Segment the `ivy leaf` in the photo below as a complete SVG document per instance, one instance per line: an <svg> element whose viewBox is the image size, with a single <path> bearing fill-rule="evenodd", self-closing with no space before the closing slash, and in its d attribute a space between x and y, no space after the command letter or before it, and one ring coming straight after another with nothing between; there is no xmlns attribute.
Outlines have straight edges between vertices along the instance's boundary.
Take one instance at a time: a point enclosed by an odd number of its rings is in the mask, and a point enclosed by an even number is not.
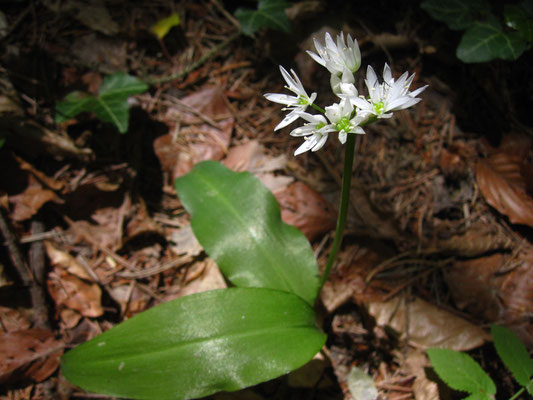
<svg viewBox="0 0 533 400"><path fill-rule="evenodd" d="M491 333L494 341L494 345L499 356L507 367L511 372L518 383L526 388L530 384L533 373L533 361L530 357L528 352L525 346L511 330L505 327L496 325L491 325Z"/></svg>
<svg viewBox="0 0 533 400"><path fill-rule="evenodd" d="M471 11L479 9L483 4L483 2L478 0L469 0L465 1L461 0L426 0L421 3L420 7L426 11L430 16L436 20L446 23L451 30L462 30L472 26L472 15Z"/></svg>
<svg viewBox="0 0 533 400"><path fill-rule="evenodd" d="M474 399L489 399L496 394L496 388L494 383L491 378L487 375L476 361L471 358L468 354L448 349L435 348L431 348L426 351L438 376L451 388L473 394L467 398Z"/></svg>
<svg viewBox="0 0 533 400"><path fill-rule="evenodd" d="M82 112L92 112L102 121L114 124L121 134L127 132L129 119L129 111L128 98L133 95L145 92L148 88L147 84L135 77L122 73L118 73L105 77L100 87L98 96L97 97L78 92L73 92L66 96L64 100L56 105L56 122L60 123L71 119Z"/></svg>
<svg viewBox="0 0 533 400"><path fill-rule="evenodd" d="M303 234L294 227L286 224L281 219L280 208L274 196L258 179L248 172L236 173L219 163L212 161L206 161L196 165L189 173L177 179L175 185L178 195L186 210L192 215L191 226L196 237L207 253L217 264L226 277L234 284L241 287L265 287L294 293L312 305L318 293L318 267L311 246Z"/></svg>
<svg viewBox="0 0 533 400"><path fill-rule="evenodd" d="M258 30L264 28L269 28L290 33L291 27L290 22L284 10L289 7L291 4L283 0L259 0L257 11L245 8L238 8L235 12L235 16L240 23L242 32L246 35L251 36Z"/></svg>
<svg viewBox="0 0 533 400"><path fill-rule="evenodd" d="M529 16L527 14L523 8L518 6L505 4L504 9L504 14L505 24L509 27L518 31L518 32L524 40L531 42L533 41L533 19Z"/></svg>
<svg viewBox="0 0 533 400"><path fill-rule="evenodd" d="M475 21L471 27L465 32L457 49L457 57L466 63L486 62L496 58L500 58L506 60L514 60L518 58L525 49L525 43L517 32L505 33L496 19L493 17L485 21Z"/></svg>
<svg viewBox="0 0 533 400"><path fill-rule="evenodd" d="M259 288L234 288L199 293L165 303L139 314L65 354L62 359L62 372L70 382L87 390L113 396L137 399L179 399L204 397L219 391L232 391L272 379L300 367L311 359L325 343L326 336L316 328L314 312L310 305L291 293Z"/></svg>

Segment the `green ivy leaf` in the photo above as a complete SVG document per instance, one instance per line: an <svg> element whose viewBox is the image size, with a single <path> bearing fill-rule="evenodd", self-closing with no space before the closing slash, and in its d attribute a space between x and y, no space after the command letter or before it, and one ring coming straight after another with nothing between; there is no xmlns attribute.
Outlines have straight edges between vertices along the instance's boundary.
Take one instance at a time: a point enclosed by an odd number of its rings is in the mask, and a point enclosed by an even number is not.
<svg viewBox="0 0 533 400"><path fill-rule="evenodd" d="M281 219L280 208L272 193L254 176L247 172L235 173L221 164L213 161L206 161L196 165L188 174L177 179L175 184L178 195L187 211L192 215L191 225L196 237L210 257L214 259L226 277L238 287L263 287L281 290L294 293L313 305L318 292L318 267L311 246L303 234L294 227L286 224Z"/></svg>
<svg viewBox="0 0 533 400"><path fill-rule="evenodd" d="M257 11L245 8L238 8L235 12L235 16L240 23L242 32L246 35L251 36L258 30L264 28L269 28L286 32L291 32L291 24L284 10L289 7L291 4L283 0L259 0Z"/></svg>
<svg viewBox="0 0 533 400"><path fill-rule="evenodd" d="M523 8L518 6L506 4L504 7L504 14L505 24L509 27L518 31L523 39L532 43L533 39L533 18L527 15L527 14Z"/></svg>
<svg viewBox="0 0 533 400"><path fill-rule="evenodd" d="M435 370L438 375L447 385L453 389L466 392L472 394L471 399L487 399L496 394L496 388L494 383L490 377L486 374L476 361L471 358L468 354L448 349L432 348L427 350L428 355Z"/></svg>
<svg viewBox="0 0 533 400"><path fill-rule="evenodd" d="M157 306L130 319L65 354L62 359L62 372L70 382L87 390L108 395L138 399L179 399L203 397L219 391L232 391L268 380L289 372L308 362L325 344L325 335L316 328L314 311L308 304L293 294L268 289L232 288L191 295Z"/></svg>
<svg viewBox="0 0 533 400"><path fill-rule="evenodd" d="M426 0L421 3L420 7L426 11L430 16L436 20L446 23L451 30L462 30L471 26L473 21L471 11L476 10L482 7L484 2L479 0Z"/></svg>
<svg viewBox="0 0 533 400"><path fill-rule="evenodd" d="M530 357L528 352L525 346L511 330L505 327L496 325L491 325L491 333L497 353L507 367L511 372L518 383L526 388L530 384L533 373L533 361Z"/></svg>
<svg viewBox="0 0 533 400"><path fill-rule="evenodd" d="M525 49L525 43L517 32L505 33L496 19L493 17L486 21L475 21L471 27L465 32L457 49L457 57L466 63L473 63L490 61L496 58L507 60L514 60L518 58Z"/></svg>
<svg viewBox="0 0 533 400"><path fill-rule="evenodd" d="M73 92L66 96L64 100L56 105L56 122L60 123L71 119L82 112L92 112L102 121L114 124L121 134L127 132L129 119L129 113L128 98L133 95L145 92L148 88L147 84L135 77L123 73L119 73L105 77L100 87L98 96L97 97L78 92Z"/></svg>

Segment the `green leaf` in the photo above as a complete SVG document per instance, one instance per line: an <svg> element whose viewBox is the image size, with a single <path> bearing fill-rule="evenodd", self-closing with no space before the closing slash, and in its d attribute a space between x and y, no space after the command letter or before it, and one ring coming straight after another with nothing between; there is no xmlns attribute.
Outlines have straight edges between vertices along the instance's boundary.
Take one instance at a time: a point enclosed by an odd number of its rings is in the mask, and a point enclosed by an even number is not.
<svg viewBox="0 0 533 400"><path fill-rule="evenodd" d="M175 185L180 199L186 209L192 216L191 225L196 237L210 257L214 259L226 277L238 287L262 287L276 289L294 293L306 300L309 304L313 304L318 292L318 267L311 246L303 234L294 227L286 224L281 219L279 205L270 191L254 176L247 172L235 173L221 164L213 161L206 161L196 165L188 174L176 180Z"/></svg>
<svg viewBox="0 0 533 400"><path fill-rule="evenodd" d="M516 32L505 33L498 22L495 18L491 18L485 22L475 21L472 26L465 32L457 49L457 57L466 63L486 62L496 58L500 58L506 60L516 60L525 49L525 43Z"/></svg>
<svg viewBox="0 0 533 400"><path fill-rule="evenodd" d="M289 372L308 362L325 344L325 335L316 328L314 311L309 305L293 294L268 289L232 288L191 295L157 306L130 319L65 354L62 359L62 371L70 382L87 390L108 395L139 399L179 399L203 397L219 391L232 391L268 380Z"/></svg>
<svg viewBox="0 0 533 400"><path fill-rule="evenodd" d="M264 28L269 28L290 33L291 27L290 22L284 10L289 7L291 4L283 0L259 0L258 4L258 8L256 11L244 8L240 8L235 11L235 16L240 23L242 32L246 35L251 36L258 30Z"/></svg>
<svg viewBox="0 0 533 400"><path fill-rule="evenodd" d="M531 380L527 386L526 385L526 390L527 390L529 394L533 396L533 379L532 382Z"/></svg>
<svg viewBox="0 0 533 400"><path fill-rule="evenodd" d="M520 4L519 2L520 7L524 9L530 17L533 17L533 0L523 0Z"/></svg>
<svg viewBox="0 0 533 400"><path fill-rule="evenodd" d="M522 38L527 41L532 42L533 40L533 19L529 16L527 14L523 8L518 6L506 4L504 7L504 14L505 24L509 27L518 31Z"/></svg>
<svg viewBox="0 0 533 400"><path fill-rule="evenodd" d="M494 395L496 391L495 385L491 378L486 374L476 361L471 358L468 354L448 349L432 348L426 351L436 372L439 376L447 385L453 389L467 392L473 394L475 399Z"/></svg>
<svg viewBox="0 0 533 400"><path fill-rule="evenodd" d="M491 325L491 333L494 341L494 345L499 356L507 367L511 372L518 383L523 386L527 386L530 382L533 374L533 361L530 357L528 352L525 346L511 330L505 327L496 325Z"/></svg>
<svg viewBox="0 0 533 400"><path fill-rule="evenodd" d="M129 113L128 98L133 95L142 93L148 89L148 85L137 78L123 73L119 73L105 77L100 87L98 97L92 96L78 92L73 92L66 96L64 100L56 105L56 122L60 123L71 119L82 112L92 112L102 121L114 124L121 134L127 132L128 126Z"/></svg>
<svg viewBox="0 0 533 400"><path fill-rule="evenodd" d="M462 30L471 26L472 22L472 17L471 10L478 9L483 5L484 1L474 0L467 1L459 0L426 0L421 3L420 7L426 11L430 16L436 20L446 23L451 30Z"/></svg>

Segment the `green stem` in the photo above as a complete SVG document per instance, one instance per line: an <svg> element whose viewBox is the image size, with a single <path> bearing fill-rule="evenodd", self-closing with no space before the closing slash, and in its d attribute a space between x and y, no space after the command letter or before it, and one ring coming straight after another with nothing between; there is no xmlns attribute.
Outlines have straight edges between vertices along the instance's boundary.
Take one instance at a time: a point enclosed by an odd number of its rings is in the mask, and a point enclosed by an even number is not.
<svg viewBox="0 0 533 400"><path fill-rule="evenodd" d="M519 391L512 396L509 400L513 400L515 399L523 393L525 389L523 386Z"/></svg>
<svg viewBox="0 0 533 400"><path fill-rule="evenodd" d="M323 109L319 106L314 103L312 103L311 106L323 114L325 114L325 110Z"/></svg>
<svg viewBox="0 0 533 400"><path fill-rule="evenodd" d="M321 276L319 290L321 290L327 280L341 244L346 221L347 214L349 203L352 172L353 162L354 158L355 142L356 135L351 133L347 134L347 141L345 145L345 153L343 177L342 181L341 198L334 240L330 251L325 270Z"/></svg>

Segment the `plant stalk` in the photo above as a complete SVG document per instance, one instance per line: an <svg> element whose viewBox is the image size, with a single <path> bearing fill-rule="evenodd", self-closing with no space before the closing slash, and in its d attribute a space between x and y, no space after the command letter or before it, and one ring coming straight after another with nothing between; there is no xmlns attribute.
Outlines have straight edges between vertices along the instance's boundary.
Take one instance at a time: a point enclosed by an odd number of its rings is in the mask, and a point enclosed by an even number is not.
<svg viewBox="0 0 533 400"><path fill-rule="evenodd" d="M512 396L509 400L513 400L517 398L524 392L525 388L523 386L519 391Z"/></svg>
<svg viewBox="0 0 533 400"><path fill-rule="evenodd" d="M345 154L343 176L342 180L341 197L336 229L334 240L330 251L325 269L320 279L319 292L323 287L328 278L340 247L346 222L348 208L349 206L350 190L351 186L352 170L354 158L355 144L356 135L350 132L347 136L347 140L345 146Z"/></svg>

